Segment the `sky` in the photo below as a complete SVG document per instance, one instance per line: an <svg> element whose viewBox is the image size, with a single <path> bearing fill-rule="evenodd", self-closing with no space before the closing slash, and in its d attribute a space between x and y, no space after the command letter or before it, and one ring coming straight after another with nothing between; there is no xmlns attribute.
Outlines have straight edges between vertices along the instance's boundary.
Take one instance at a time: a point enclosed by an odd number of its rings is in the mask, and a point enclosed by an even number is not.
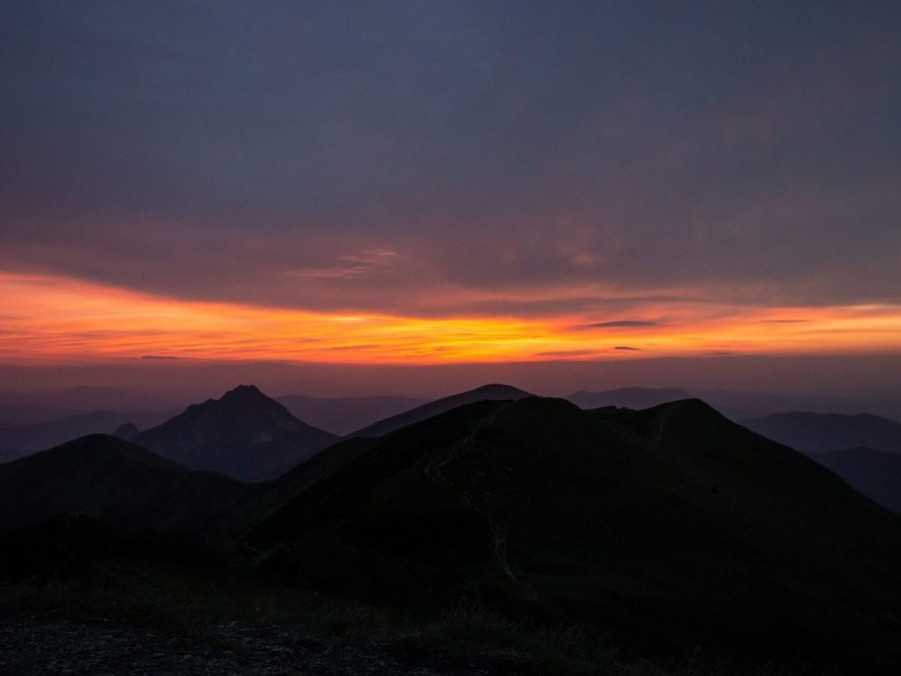
<svg viewBox="0 0 901 676"><path fill-rule="evenodd" d="M901 348L901 5L895 2L466 2L237 2L229 0L92 1L7 0L0 5L0 355L1 366L141 365L181 360L336 365L470 365L592 363L671 359L777 359L834 356L896 369Z"/></svg>

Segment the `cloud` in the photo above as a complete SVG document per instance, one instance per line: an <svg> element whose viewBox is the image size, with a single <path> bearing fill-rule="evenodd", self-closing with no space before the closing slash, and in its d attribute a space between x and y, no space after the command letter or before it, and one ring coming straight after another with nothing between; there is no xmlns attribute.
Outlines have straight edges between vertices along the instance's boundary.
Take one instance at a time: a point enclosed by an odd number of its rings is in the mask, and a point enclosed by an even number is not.
<svg viewBox="0 0 901 676"><path fill-rule="evenodd" d="M880 14L832 6L819 13L817 30L797 32L792 3L781 3L765 21L754 11L714 12L675 24L629 9L629 2L598 15L590 3L572 3L552 13L528 2L512 23L502 3L444 3L438 8L400 0L387 9L328 2L316 13L282 2L260 14L237 2L179 4L161 12L150 3L22 3L0 10L0 19L17 28L4 45L0 76L3 98L17 103L0 111L7 161L0 170L0 270L36 271L181 299L337 311L365 311L412 315L583 315L587 318L630 312L630 306L599 307L610 297L694 296L704 302L767 306L820 306L901 301L901 193L896 186L901 99L893 94L901 46ZM748 58L729 59L732 44L748 45ZM614 65L596 45L605 44L619 56ZM612 321L591 328L642 328ZM654 40L634 40L651 26ZM521 68L522 53L529 53L531 68Z"/></svg>
<svg viewBox="0 0 901 676"><path fill-rule="evenodd" d="M355 255L339 255L337 264L325 267L317 266L310 266L287 270L285 275L311 279L337 280L344 279L351 279L369 276L385 271L392 267L398 255L397 251L389 249L367 249Z"/></svg>
<svg viewBox="0 0 901 676"><path fill-rule="evenodd" d="M660 325L657 321L641 320L616 320L614 321L609 321L590 323L583 326L583 328L630 328L653 327Z"/></svg>
<svg viewBox="0 0 901 676"><path fill-rule="evenodd" d="M614 350L623 351L641 351L641 348L639 348L628 346L617 346L613 348Z"/></svg>
<svg viewBox="0 0 901 676"><path fill-rule="evenodd" d="M572 358L598 355L599 351L595 349L579 349L575 350L560 350L544 351L535 353L535 357L562 358Z"/></svg>
<svg viewBox="0 0 901 676"><path fill-rule="evenodd" d="M140 358L143 360L156 360L165 361L178 360L179 357L167 355L142 355Z"/></svg>

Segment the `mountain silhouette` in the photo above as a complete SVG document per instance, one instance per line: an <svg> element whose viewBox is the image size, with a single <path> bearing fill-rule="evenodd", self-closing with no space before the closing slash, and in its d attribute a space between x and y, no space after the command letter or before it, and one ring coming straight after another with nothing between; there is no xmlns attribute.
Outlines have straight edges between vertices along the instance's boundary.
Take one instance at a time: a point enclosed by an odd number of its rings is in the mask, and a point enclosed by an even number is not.
<svg viewBox="0 0 901 676"><path fill-rule="evenodd" d="M124 424L139 421L143 424L158 424L165 417L155 413L132 414L110 411L96 411L92 412L39 422L0 425L0 448L9 459L20 457L58 445L73 439L91 434L107 433ZM139 417L132 421L134 414Z"/></svg>
<svg viewBox="0 0 901 676"><path fill-rule="evenodd" d="M113 435L121 439L128 441L134 440L140 432L137 426L132 423L128 422L118 426L113 433Z"/></svg>
<svg viewBox="0 0 901 676"><path fill-rule="evenodd" d="M192 471L133 444L108 435L90 435L0 466L0 529L18 528L43 523L56 517L75 515L94 518L126 530L196 531L210 527L211 523L225 517L248 493L248 487L227 477L213 473Z"/></svg>
<svg viewBox="0 0 901 676"><path fill-rule="evenodd" d="M488 384L471 390L432 401L399 414L390 417L358 430L348 436L361 437L379 437L412 424L422 421L445 412L462 405L482 401L516 400L534 395L512 386L501 384Z"/></svg>
<svg viewBox="0 0 901 676"><path fill-rule="evenodd" d="M217 471L242 480L257 481L276 477L337 440L335 435L309 425L292 415L283 405L268 397L253 385L240 385L220 398L189 406L184 412L160 425L140 433L135 439L136 443L193 469Z"/></svg>
<svg viewBox="0 0 901 676"><path fill-rule="evenodd" d="M271 552L271 569L294 580L340 593L420 604L435 603L464 588L523 610L602 624L626 643L757 646L768 654L809 654L813 646L825 646L849 661L900 658L896 620L901 602L901 522L806 456L735 424L699 400L681 400L641 411L609 409L585 411L564 400L530 397L512 401L486 401L465 405L356 446L335 446L322 455L333 460L327 468L312 461L294 470L295 495L250 531L252 546Z"/></svg>
<svg viewBox="0 0 901 676"><path fill-rule="evenodd" d="M310 424L338 435L345 435L383 419L409 410L424 403L422 400L406 397L387 396L322 398L299 395L287 395L278 398L279 403L283 404L294 415Z"/></svg>
<svg viewBox="0 0 901 676"><path fill-rule="evenodd" d="M744 425L760 434L807 453L820 453L862 447L883 451L901 453L901 423L887 418L869 414L847 415L804 412L791 412L742 421Z"/></svg>
<svg viewBox="0 0 901 676"><path fill-rule="evenodd" d="M645 409L667 402L691 398L689 394L682 389L668 388L625 387L616 389L600 391L579 391L564 397L569 401L584 409L589 409L613 406L635 409Z"/></svg>

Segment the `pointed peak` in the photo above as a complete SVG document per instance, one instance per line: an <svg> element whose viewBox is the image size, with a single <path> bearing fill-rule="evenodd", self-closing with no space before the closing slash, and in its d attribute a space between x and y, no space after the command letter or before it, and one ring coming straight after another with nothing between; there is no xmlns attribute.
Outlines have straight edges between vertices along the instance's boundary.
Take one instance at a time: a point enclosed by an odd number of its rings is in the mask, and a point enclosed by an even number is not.
<svg viewBox="0 0 901 676"><path fill-rule="evenodd" d="M222 399L251 399L268 398L261 390L254 385L247 385L241 384L230 390L223 395Z"/></svg>

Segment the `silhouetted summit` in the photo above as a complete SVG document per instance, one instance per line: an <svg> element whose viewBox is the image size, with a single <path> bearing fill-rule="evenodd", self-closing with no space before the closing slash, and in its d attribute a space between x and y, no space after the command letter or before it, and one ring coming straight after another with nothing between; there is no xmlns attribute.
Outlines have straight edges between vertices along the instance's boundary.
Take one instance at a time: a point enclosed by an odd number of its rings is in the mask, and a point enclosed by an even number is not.
<svg viewBox="0 0 901 676"><path fill-rule="evenodd" d="M414 423L424 420L462 405L482 401L492 401L517 400L534 395L512 386L501 384L487 384L477 388L429 402L405 412L392 416L355 432L349 436L360 437L379 437Z"/></svg>
<svg viewBox="0 0 901 676"><path fill-rule="evenodd" d="M218 471L246 480L270 479L276 477L336 440L336 436L307 424L293 416L283 405L268 397L253 385L240 385L218 399L210 399L203 403L190 406L182 413L159 426L143 432L136 437L136 442L192 468Z"/></svg>
<svg viewBox="0 0 901 676"><path fill-rule="evenodd" d="M266 406L268 402L273 401L264 394L260 389L253 385L246 385L242 384L226 392L219 401L236 404L241 406L256 405Z"/></svg>

